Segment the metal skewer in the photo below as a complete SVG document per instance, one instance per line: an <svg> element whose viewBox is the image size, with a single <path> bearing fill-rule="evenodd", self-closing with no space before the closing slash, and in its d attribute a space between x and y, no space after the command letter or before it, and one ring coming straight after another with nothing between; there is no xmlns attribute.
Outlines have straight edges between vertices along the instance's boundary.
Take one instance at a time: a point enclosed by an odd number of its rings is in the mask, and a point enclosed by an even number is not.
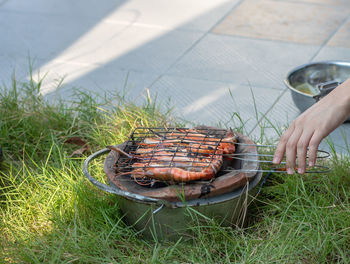
<svg viewBox="0 0 350 264"><path fill-rule="evenodd" d="M226 171L233 172L231 171L244 172L273 172L282 173L286 173L288 172L284 169L286 168L279 168L275 167L277 168L272 168L268 170L261 169L255 170L236 169L223 169L222 171ZM307 173L326 173L330 172L330 168L326 166L316 165L312 167L310 167L304 172ZM316 170L313 170L314 169Z"/></svg>

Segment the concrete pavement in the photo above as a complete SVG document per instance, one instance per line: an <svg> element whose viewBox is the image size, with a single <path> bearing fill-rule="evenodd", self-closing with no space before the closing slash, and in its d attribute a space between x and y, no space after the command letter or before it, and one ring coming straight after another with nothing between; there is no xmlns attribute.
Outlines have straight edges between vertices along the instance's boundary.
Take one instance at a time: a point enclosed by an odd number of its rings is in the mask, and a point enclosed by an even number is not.
<svg viewBox="0 0 350 264"><path fill-rule="evenodd" d="M28 57L32 59L35 76L47 74L41 92L48 97L58 95L69 100L74 87L100 94L106 92L123 93L127 90L127 98L142 103L148 91L164 105L168 103L174 106L175 113L185 119L198 124L232 126L239 126L241 122L237 116L242 117L246 133L255 138L263 132L266 137L278 138L270 123L279 128L285 126L300 114L283 82L288 71L297 66L311 61L332 60L350 61L350 0L179 0L175 1L155 0L106 0L102 1L84 0L0 0L0 80L7 85L14 70L19 80L28 79ZM330 136L340 153L346 149L345 139L350 136L350 125L345 124ZM64 76L64 84L56 91L57 83Z"/></svg>

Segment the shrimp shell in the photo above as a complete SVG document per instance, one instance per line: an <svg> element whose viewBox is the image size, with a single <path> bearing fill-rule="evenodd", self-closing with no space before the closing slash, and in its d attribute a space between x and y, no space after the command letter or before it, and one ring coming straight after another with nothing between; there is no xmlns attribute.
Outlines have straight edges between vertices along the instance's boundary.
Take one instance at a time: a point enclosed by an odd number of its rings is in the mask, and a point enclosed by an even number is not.
<svg viewBox="0 0 350 264"><path fill-rule="evenodd" d="M189 169L174 167L161 167L163 166L170 165L164 162L152 162L148 164L141 163L144 165L143 167L134 169L131 174L138 177L142 176L164 181L185 182L193 181L198 180L209 180L213 178L215 174L219 171L223 163L222 155L214 155L212 160L208 166L199 169L194 167L190 167ZM137 166L143 166L139 163L133 163ZM192 165L196 165L195 163Z"/></svg>

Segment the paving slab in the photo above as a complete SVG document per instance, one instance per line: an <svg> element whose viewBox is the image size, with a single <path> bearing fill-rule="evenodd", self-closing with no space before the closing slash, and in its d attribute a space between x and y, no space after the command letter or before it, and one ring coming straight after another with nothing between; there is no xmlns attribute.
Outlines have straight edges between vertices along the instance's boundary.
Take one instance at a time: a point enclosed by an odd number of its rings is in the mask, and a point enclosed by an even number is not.
<svg viewBox="0 0 350 264"><path fill-rule="evenodd" d="M238 127L242 125L239 118L244 122L244 128L247 133L254 127L261 116L265 113L281 94L280 90L261 87L251 87L247 85L238 84L203 80L165 75L149 88L152 95L156 94L158 98L170 98L170 105L174 106L175 113L186 120L191 120L197 124L215 125L220 124L229 127Z"/></svg>
<svg viewBox="0 0 350 264"><path fill-rule="evenodd" d="M127 0L103 0L102 4L100 1L90 0L76 0L72 1L68 0L61 0L57 1L51 0L7 0L0 6L0 10L6 12L16 12L20 14L32 14L33 16L42 15L50 15L53 17L58 16L68 18L68 17L73 18L81 17L97 18L101 19L107 15L112 11L121 6Z"/></svg>
<svg viewBox="0 0 350 264"><path fill-rule="evenodd" d="M50 66L52 71L48 72L43 82L43 86L42 93L50 100L54 100L58 98L69 100L75 92L75 88L89 93L95 97L106 95L108 100L114 101L119 96L125 98L125 100L141 104L145 103L147 94L146 89L158 78L158 74L154 74L127 70L118 70L112 65L107 65L92 69L90 65L83 67L75 64L57 63ZM59 89L57 89L57 84L61 79L61 75L56 74L58 72L62 73L66 71L69 85L65 84L65 80ZM93 74L84 74L84 72L88 72L93 70ZM79 75L79 78L75 78L75 74ZM72 77L73 81L69 81Z"/></svg>
<svg viewBox="0 0 350 264"><path fill-rule="evenodd" d="M93 90L97 87L89 81L87 84L86 80L92 80L96 83L101 83L99 91L102 93L109 90L120 79L121 75L126 75L127 72L134 72L135 79L129 80L138 84L133 86L132 93L139 94L139 85L146 87L150 84L149 80L154 80L159 76L176 61L178 57L188 49L202 34L197 32L176 31L166 32L162 35L157 35L163 30L155 29L144 29L137 26L133 26L114 38L108 39L109 34L97 33L93 32L70 47L54 59L45 64L40 67L40 72L54 72L54 78L48 75L47 80L42 87L42 91L45 95L48 91L53 91L55 80L61 76L65 76L65 83L71 85L81 83L80 87L89 90ZM106 38L102 43L96 43L93 45L84 45L84 43L88 43L100 34ZM121 85L118 92L123 93ZM139 76L139 80L136 80L136 76ZM105 25L102 31L106 30ZM137 45L142 42L144 45ZM140 37L132 37L136 36L140 35Z"/></svg>
<svg viewBox="0 0 350 264"><path fill-rule="evenodd" d="M325 150L329 151L332 154L334 149L338 154L350 155L350 125L349 123L345 123L339 127L335 130L327 137L321 143L319 148Z"/></svg>
<svg viewBox="0 0 350 264"><path fill-rule="evenodd" d="M83 84L87 85L86 80L91 80L102 83L100 91L109 90L106 84L106 79L101 78L101 70L113 68L119 78L118 72L143 72L138 83L144 81L143 76L149 74L152 79L163 72L168 68L192 45L202 36L204 32L173 30L168 30L157 28L138 26L130 26L105 22L99 23L95 20L88 17L81 18L78 24L76 18L69 17L63 18L59 15L52 17L45 13L32 17L31 13L8 12L0 11L0 31L7 36L2 42L0 53L5 55L0 68L0 75L10 79L9 71L13 71L14 60L25 61L20 70L17 64L17 71L29 73L28 60L34 61L33 67L35 77L38 72L49 73L41 90L45 94L51 91L58 79L65 77L65 84L75 86L80 80L82 88ZM83 88L89 90L95 90L97 85L92 85ZM148 86L148 82L142 86Z"/></svg>
<svg viewBox="0 0 350 264"><path fill-rule="evenodd" d="M16 56L13 56L9 54L0 54L0 88L3 87L11 87L12 80L12 76L15 76L16 80L21 81L26 80L27 77L29 73L29 60L25 58Z"/></svg>
<svg viewBox="0 0 350 264"><path fill-rule="evenodd" d="M4 10L23 12L35 14L47 14L64 17L77 18L99 18L106 22L113 22L128 25L148 25L149 27L175 29L207 31L231 9L240 1L238 0L193 0L189 1L185 0L170 1L154 0L150 0L146 1L142 0L106 0L101 3L97 1L89 0L77 0L73 1L67 0L56 1L38 0L33 0L29 1L23 0L12 0L6 2L3 6Z"/></svg>
<svg viewBox="0 0 350 264"><path fill-rule="evenodd" d="M239 0L218 0L214 1L210 0L194 0L190 1L186 0L169 1L155 0L150 0L146 1L142 0L132 0L127 2L108 18L114 21L135 24L143 24L165 28L184 30L207 31L213 27L223 16L239 2Z"/></svg>
<svg viewBox="0 0 350 264"><path fill-rule="evenodd" d="M107 2L100 7L96 7L97 11L92 13L95 9L95 2L76 2L72 5L69 1L52 1L48 2L36 0L30 5L25 1L12 0L5 3L0 10L1 30L7 37L3 43L2 51L9 55L20 58L29 56L36 60L35 66L42 72L49 72L53 73L46 78L55 77L51 80L47 80L52 84L57 79L65 77L65 81L75 85L81 76L82 83L86 84L85 80L89 79L96 80L100 75L98 70L107 64L107 68L114 67L115 71L140 71L152 74L160 74L166 69L196 41L202 36L203 32L198 31L183 31L178 29L170 30L165 27L160 27L161 16L157 19L159 25L143 24L148 21L141 21L136 26L129 23L117 23L124 19L119 11L123 2ZM159 12L150 13L151 9L141 2L133 1L132 5L138 8L138 13L145 13L144 18L151 17L155 18ZM207 1L207 5L202 5L199 11L192 10L193 14L199 14L226 2L215 3ZM225 10L221 6L221 11L209 12L209 16L217 15ZM184 17L175 21L185 26L187 21ZM211 27L211 22L206 20L204 13L201 21L207 21L206 27ZM43 86L44 93L52 89L52 85L48 87ZM178 13L182 9L184 2L177 6ZM84 6L81 12L76 9L80 5ZM132 6L126 7L122 10L132 10ZM56 67L65 63L67 67ZM77 12L70 12L68 6ZM90 90L97 87L85 87ZM157 5L157 1L153 1L153 5ZM101 83L106 83L102 78ZM174 24L176 16L173 16ZM192 14L188 12L188 17Z"/></svg>
<svg viewBox="0 0 350 264"><path fill-rule="evenodd" d="M313 59L313 61L324 61L331 60L346 61L350 62L350 40L349 42L350 36L350 16L346 21L339 29L320 50L317 54Z"/></svg>
<svg viewBox="0 0 350 264"><path fill-rule="evenodd" d="M312 4L305 2L282 1L268 0L245 0L220 24L213 31L220 34L277 40L289 42L318 45L322 45L342 23L349 14L350 6L349 4L328 5Z"/></svg>
<svg viewBox="0 0 350 264"><path fill-rule="evenodd" d="M263 142L267 140L270 141L279 138L280 134L285 130L294 119L298 117L301 113L294 103L291 94L289 90L285 89L282 94L271 108L261 120L259 125L255 127L253 131L251 131L250 135L258 140ZM263 135L263 138L260 136Z"/></svg>
<svg viewBox="0 0 350 264"><path fill-rule="evenodd" d="M238 83L255 86L280 89L284 89L283 80L289 70L308 61L320 47L318 46L271 41L219 35L215 34L209 34L170 69L167 73L171 75L181 76L194 78Z"/></svg>
<svg viewBox="0 0 350 264"><path fill-rule="evenodd" d="M348 0L293 0L293 2L298 2L302 3L315 4L329 6L343 6L348 4ZM281 0L284 1L288 2L291 0Z"/></svg>
<svg viewBox="0 0 350 264"><path fill-rule="evenodd" d="M334 47L330 47L326 46L322 48L317 55L313 60L314 61L322 61L331 60L346 61L350 62L350 48Z"/></svg>
<svg viewBox="0 0 350 264"><path fill-rule="evenodd" d="M119 68L135 69L147 71L161 71L169 66L190 46L202 35L202 33L192 32L185 32L177 30L168 31L155 28L147 28L140 26L131 26L115 24L107 22L95 25L96 21L88 19L81 20L77 24L77 19L67 18L63 20L60 16L52 17L45 15L40 15L33 17L29 14L5 13L0 18L1 32L7 36L2 42L2 51L13 56L26 57L29 55L34 58L52 60L63 62L67 61L85 64L103 64L119 58L120 62Z"/></svg>
<svg viewBox="0 0 350 264"><path fill-rule="evenodd" d="M104 24L96 27L77 41L53 60L64 62L73 62L85 64L94 64L101 65L111 63L120 69L126 69L141 70L147 72L161 72L166 69L196 41L202 36L202 33L194 32L187 32L175 30L169 32L159 29L149 28L145 28L138 26L125 26L109 24Z"/></svg>
<svg viewBox="0 0 350 264"><path fill-rule="evenodd" d="M349 18L347 20L332 37L327 43L326 46L335 47L339 47L350 48L350 15Z"/></svg>
<svg viewBox="0 0 350 264"><path fill-rule="evenodd" d="M5 11L0 8L0 32L5 37L1 39L1 45L0 54L6 54L9 56L28 59L29 57L40 60L41 62L50 61L70 47L74 43L83 36L95 26L97 21L93 19L79 19L71 17L53 16L46 14L36 14ZM37 67L41 67L43 64L36 64Z"/></svg>

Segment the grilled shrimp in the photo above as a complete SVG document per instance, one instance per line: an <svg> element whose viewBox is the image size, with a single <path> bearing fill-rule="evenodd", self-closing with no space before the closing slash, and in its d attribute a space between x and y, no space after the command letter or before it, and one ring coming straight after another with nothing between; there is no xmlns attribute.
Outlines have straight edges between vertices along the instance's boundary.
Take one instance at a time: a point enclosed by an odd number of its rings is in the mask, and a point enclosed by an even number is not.
<svg viewBox="0 0 350 264"><path fill-rule="evenodd" d="M197 165L194 161L194 165L188 168L171 167L169 162L156 161L148 163L134 163L132 167L139 167L129 172L135 177L146 177L164 181L185 182L193 181L198 180L209 180L213 178L215 174L219 171L223 163L222 155L213 155L213 159L210 161L208 166L203 167L203 163L200 168L200 166L194 166ZM182 165L180 164L174 164L177 165Z"/></svg>
<svg viewBox="0 0 350 264"><path fill-rule="evenodd" d="M235 151L235 144L237 140L237 136L231 131L226 134L224 138L219 138L214 136L201 134L196 130L188 130L178 129L178 131L169 133L165 136L160 135L155 133L157 137L146 138L141 142L137 142L138 148L128 153L114 147L112 149L136 161L131 166L132 170L128 172L123 172L119 174L131 174L135 179L144 177L162 181L181 182L187 182L197 180L208 180L213 178L220 169L223 163L223 157L230 159Z"/></svg>
<svg viewBox="0 0 350 264"><path fill-rule="evenodd" d="M196 157L190 157L184 153L180 155L172 156L174 154L164 151L159 153L159 155L136 157L139 161L132 164L133 171L120 173L120 175L125 174L131 174L134 178L145 177L163 181L186 182L197 180L208 180L214 177L214 176L220 169L223 163L222 150L218 150L218 154L214 155L211 157L200 156ZM110 149L118 152L123 155L128 154L115 147L110 148Z"/></svg>
<svg viewBox="0 0 350 264"><path fill-rule="evenodd" d="M231 155L235 152L235 144L237 141L237 137L232 131L228 132L226 136L222 139L216 137L205 135L200 133L195 130L187 130L177 129L182 133L174 132L170 133L164 138L145 138L144 141L139 143L140 146L146 147L170 147L175 145L179 147L184 147L188 148L191 152L199 154L209 155L215 153L217 149L221 149L226 156ZM143 151L140 147L139 153Z"/></svg>

